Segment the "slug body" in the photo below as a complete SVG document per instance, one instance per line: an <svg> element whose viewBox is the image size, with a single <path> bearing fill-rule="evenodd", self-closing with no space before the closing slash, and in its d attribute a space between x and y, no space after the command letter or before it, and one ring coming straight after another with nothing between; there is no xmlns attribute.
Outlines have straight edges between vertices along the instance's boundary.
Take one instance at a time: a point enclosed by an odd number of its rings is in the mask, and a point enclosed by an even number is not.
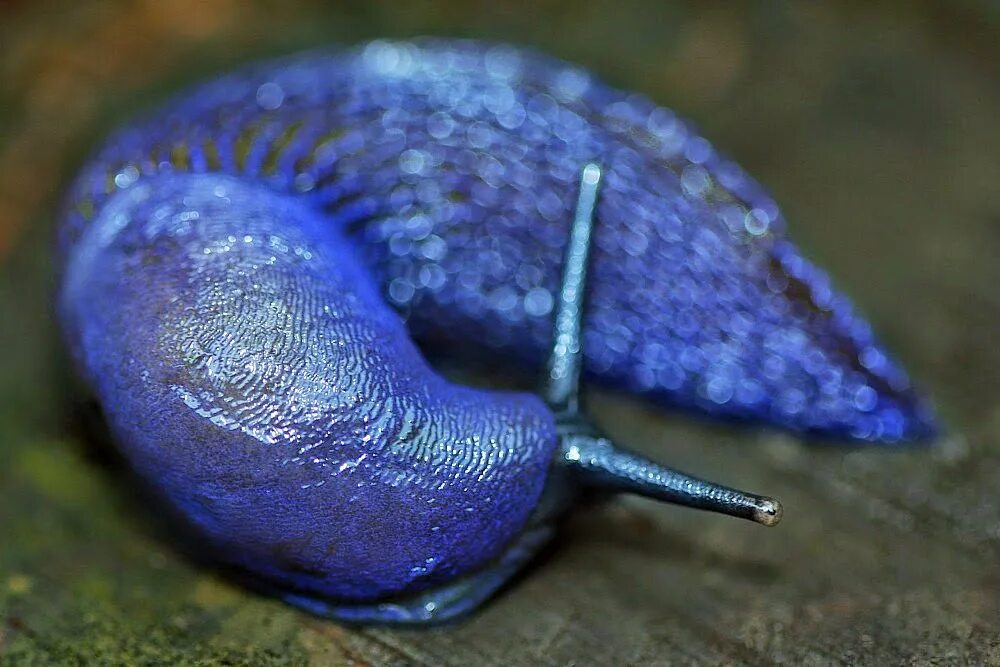
<svg viewBox="0 0 1000 667"><path fill-rule="evenodd" d="M287 599L320 613L356 620L413 621L454 616L481 602L538 550L556 517L585 486L635 492L732 513L773 524L777 507L741 494L723 497L611 446L582 423L572 402L454 386L432 372L409 337L540 365L552 343L552 322L563 309L579 322L582 288L560 291L563 260L571 235L580 169L597 160L606 174L596 206L586 316L565 345L591 377L667 403L806 431L893 442L930 433L932 416L842 296L781 237L783 222L774 204L753 182L670 112L597 83L580 69L502 46L433 41L414 44L377 43L338 54L311 54L253 68L207 84L112 138L77 179L60 231L61 317L71 349L129 462L204 539L219 558L247 571Z"/></svg>
<svg viewBox="0 0 1000 667"><path fill-rule="evenodd" d="M85 237L67 271L65 298L89 379L129 460L229 560L283 585L303 587L340 600L371 600L448 580L495 557L523 527L537 503L556 444L554 419L541 400L531 395L490 393L451 385L431 372L344 238L319 224L312 210L289 197L234 178L189 174L141 183L108 204Z"/></svg>

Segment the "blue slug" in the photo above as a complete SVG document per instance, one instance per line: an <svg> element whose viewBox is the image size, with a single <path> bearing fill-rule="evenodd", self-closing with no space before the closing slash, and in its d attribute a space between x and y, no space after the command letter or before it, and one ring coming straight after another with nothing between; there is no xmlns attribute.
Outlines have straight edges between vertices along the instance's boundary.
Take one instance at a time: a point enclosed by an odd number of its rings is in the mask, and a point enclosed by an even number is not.
<svg viewBox="0 0 1000 667"><path fill-rule="evenodd" d="M450 618L475 608L523 566L551 535L554 520L584 493L626 491L773 524L781 517L778 502L691 478L619 448L588 425L576 398L580 374L667 404L814 433L890 442L924 437L935 429L930 411L842 295L782 237L784 223L774 203L754 182L671 112L601 84L579 68L504 46L449 41L378 43L339 53L312 53L248 69L205 84L111 138L77 178L59 232L61 318L70 348L129 463L198 534L215 558L253 575L259 585L315 613L353 621L417 623ZM411 338L476 354L501 354L530 368L548 364L543 396L465 388L441 379L424 360Z"/></svg>

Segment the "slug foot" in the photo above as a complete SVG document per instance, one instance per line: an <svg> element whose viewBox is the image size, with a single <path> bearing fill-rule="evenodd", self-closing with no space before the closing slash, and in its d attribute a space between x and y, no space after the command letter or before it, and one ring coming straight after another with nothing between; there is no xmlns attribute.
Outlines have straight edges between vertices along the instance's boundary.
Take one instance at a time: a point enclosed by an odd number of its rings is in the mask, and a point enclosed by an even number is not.
<svg viewBox="0 0 1000 667"><path fill-rule="evenodd" d="M480 570L440 586L413 595L372 603L345 603L296 591L269 590L270 593L290 604L314 615L349 623L370 625L419 626L442 624L461 618L477 609L496 594L500 589L530 563L552 537L555 528L549 521L527 527L497 560Z"/></svg>

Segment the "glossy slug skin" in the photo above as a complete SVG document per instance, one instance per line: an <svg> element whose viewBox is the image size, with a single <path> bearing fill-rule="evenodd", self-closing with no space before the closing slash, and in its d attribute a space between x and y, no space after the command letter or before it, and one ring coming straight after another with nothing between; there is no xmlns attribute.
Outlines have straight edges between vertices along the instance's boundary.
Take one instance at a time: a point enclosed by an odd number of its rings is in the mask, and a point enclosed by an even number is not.
<svg viewBox="0 0 1000 667"><path fill-rule="evenodd" d="M931 411L828 278L783 238L785 223L772 199L738 167L671 112L636 95L609 89L580 68L502 45L433 40L414 43L375 43L342 52L305 54L253 67L218 79L179 97L159 113L114 135L77 180L61 230L61 251L65 258L111 194L160 174L225 173L286 193L315 208L317 221L350 237L386 299L405 316L412 336L477 354L501 354L536 366L550 339L553 296L572 212L576 176L584 161L597 160L605 169L585 330L586 370L590 377L661 402L724 417L761 421L795 430L888 443L919 438L935 431Z"/></svg>
<svg viewBox="0 0 1000 667"><path fill-rule="evenodd" d="M257 184L228 177L186 174L151 178L110 199L81 239L66 270L62 307L72 347L129 462L186 518L222 559L263 576L272 585L345 601L368 601L423 589L455 578L496 558L524 526L539 500L556 443L553 417L538 397L479 391L451 385L430 370L410 340L400 318L382 300L350 243L301 202Z"/></svg>

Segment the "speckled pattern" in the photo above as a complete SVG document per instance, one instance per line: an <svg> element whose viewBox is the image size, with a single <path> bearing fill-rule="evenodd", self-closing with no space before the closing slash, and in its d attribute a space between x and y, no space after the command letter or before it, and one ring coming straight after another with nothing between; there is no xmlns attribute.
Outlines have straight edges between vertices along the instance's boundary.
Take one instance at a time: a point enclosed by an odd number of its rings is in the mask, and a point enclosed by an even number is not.
<svg viewBox="0 0 1000 667"><path fill-rule="evenodd" d="M110 198L76 247L65 276L62 309L76 356L102 404L113 432L130 462L225 560L264 576L274 586L344 601L365 601L422 590L475 569L494 559L522 529L538 502L556 442L554 421L541 400L531 395L479 391L450 385L430 370L407 335L400 318L387 307L346 241L300 202L255 183L221 175L174 174L148 179Z"/></svg>
<svg viewBox="0 0 1000 667"><path fill-rule="evenodd" d="M212 82L178 99L157 115L114 136L76 183L60 240L64 255L110 193L160 172L230 172L296 194L320 211L326 224L350 234L389 301L407 317L411 335L479 352L500 352L536 365L550 339L551 310L580 167L588 160L600 161L608 174L601 199L586 329L586 370L590 376L648 397L720 416L763 421L795 430L889 442L923 437L934 431L931 411L828 278L783 238L785 223L776 206L760 187L673 113L636 95L608 89L579 68L507 47L449 41L375 43L342 53L314 53L259 66Z"/></svg>

